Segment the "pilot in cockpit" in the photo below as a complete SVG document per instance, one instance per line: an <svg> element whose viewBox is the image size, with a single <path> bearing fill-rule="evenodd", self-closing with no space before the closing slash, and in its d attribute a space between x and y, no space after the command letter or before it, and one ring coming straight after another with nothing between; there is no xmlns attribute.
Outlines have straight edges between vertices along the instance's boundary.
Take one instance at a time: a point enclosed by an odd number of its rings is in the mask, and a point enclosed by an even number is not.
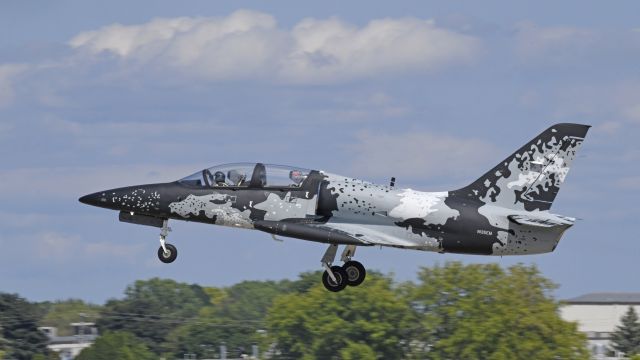
<svg viewBox="0 0 640 360"><path fill-rule="evenodd" d="M214 175L214 182L216 186L227 186L227 184L225 180L225 175L223 172L219 171L216 171Z"/></svg>
<svg viewBox="0 0 640 360"><path fill-rule="evenodd" d="M234 186L241 186L245 183L246 175L237 170L233 169L235 170L229 170L227 176L230 181L231 181L233 187Z"/></svg>
<svg viewBox="0 0 640 360"><path fill-rule="evenodd" d="M289 178L292 180L294 185L299 187L306 177L306 176L302 171L298 170L291 170L289 174Z"/></svg>

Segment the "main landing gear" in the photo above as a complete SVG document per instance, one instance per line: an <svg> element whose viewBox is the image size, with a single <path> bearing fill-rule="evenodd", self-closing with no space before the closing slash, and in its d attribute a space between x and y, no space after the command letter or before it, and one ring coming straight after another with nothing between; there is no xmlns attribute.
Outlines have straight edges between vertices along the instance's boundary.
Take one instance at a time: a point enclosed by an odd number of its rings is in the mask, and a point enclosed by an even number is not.
<svg viewBox="0 0 640 360"><path fill-rule="evenodd" d="M158 259L164 263L172 263L177 257L177 250L175 246L171 244L165 242L165 240L171 230L168 226L168 221L166 218L163 222L163 224L160 235L160 246L158 250Z"/></svg>
<svg viewBox="0 0 640 360"><path fill-rule="evenodd" d="M338 245L332 244L327 249L321 261L325 271L322 276L322 282L326 289L333 292L338 292L349 286L358 286L363 282L366 276L366 271L364 267L360 262L352 260L356 249L356 245L347 245L343 251L341 256L341 260L344 264L342 266L332 265L335 259L338 248ZM171 263L175 261L177 257L177 250L175 246L166 242L166 239L171 229L168 225L168 219L163 220L160 236L160 246L157 253L160 261L164 263Z"/></svg>
<svg viewBox="0 0 640 360"><path fill-rule="evenodd" d="M350 259L355 255L356 245L347 245L342 254L340 260L344 262L343 266L332 265L336 256L338 245L332 244L327 249L321 261L325 271L322 276L322 282L326 289L333 292L337 292L342 290L347 286L359 286L364 280L366 275L366 271L364 267L361 263Z"/></svg>

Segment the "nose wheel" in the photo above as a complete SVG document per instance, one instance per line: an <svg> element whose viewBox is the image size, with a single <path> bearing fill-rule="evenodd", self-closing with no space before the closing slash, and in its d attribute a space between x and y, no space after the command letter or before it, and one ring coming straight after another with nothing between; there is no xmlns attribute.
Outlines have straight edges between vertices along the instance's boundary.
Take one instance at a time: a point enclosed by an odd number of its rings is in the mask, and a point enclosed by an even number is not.
<svg viewBox="0 0 640 360"><path fill-rule="evenodd" d="M171 244L166 243L164 249L161 245L158 250L158 257L161 262L166 263L172 263L177 257L177 250L175 246Z"/></svg>
<svg viewBox="0 0 640 360"><path fill-rule="evenodd" d="M338 245L331 244L325 253L321 261L325 271L322 277L322 283L327 290L334 292L338 292L344 289L348 286L358 286L363 282L366 276L366 271L363 265L359 262L351 259L355 252L355 245L348 245L342 253L341 260L345 262L343 266L331 265L335 258Z"/></svg>
<svg viewBox="0 0 640 360"><path fill-rule="evenodd" d="M164 219L163 224L160 235L160 246L158 250L158 257L161 262L166 263L172 263L177 257L177 248L173 245L165 242L167 236L171 229L168 225L168 220Z"/></svg>

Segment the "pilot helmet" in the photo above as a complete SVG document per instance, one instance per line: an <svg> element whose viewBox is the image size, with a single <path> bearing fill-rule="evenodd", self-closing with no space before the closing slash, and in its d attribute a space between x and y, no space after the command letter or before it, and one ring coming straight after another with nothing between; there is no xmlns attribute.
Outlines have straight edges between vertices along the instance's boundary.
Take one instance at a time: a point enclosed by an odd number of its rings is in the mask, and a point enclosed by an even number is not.
<svg viewBox="0 0 640 360"><path fill-rule="evenodd" d="M289 176L292 181L297 185L299 185L305 178L305 176L303 172L299 170L291 170Z"/></svg>
<svg viewBox="0 0 640 360"><path fill-rule="evenodd" d="M214 179L215 183L224 183L225 181L225 175L223 172L219 171L216 171L214 175Z"/></svg>

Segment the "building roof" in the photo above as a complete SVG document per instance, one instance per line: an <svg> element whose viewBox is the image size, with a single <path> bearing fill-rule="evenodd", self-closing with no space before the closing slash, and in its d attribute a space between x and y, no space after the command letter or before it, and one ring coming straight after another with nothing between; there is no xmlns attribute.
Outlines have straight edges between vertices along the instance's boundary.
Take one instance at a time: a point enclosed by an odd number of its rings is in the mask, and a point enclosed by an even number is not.
<svg viewBox="0 0 640 360"><path fill-rule="evenodd" d="M565 303L570 304L613 304L636 305L640 305L640 292L628 293L604 292L600 292L598 293L592 293L586 294L570 299L564 300Z"/></svg>
<svg viewBox="0 0 640 360"><path fill-rule="evenodd" d="M87 335L80 335L64 336L60 336L50 337L48 343L51 344L75 344L91 342L95 341L98 336L97 334L91 334Z"/></svg>

